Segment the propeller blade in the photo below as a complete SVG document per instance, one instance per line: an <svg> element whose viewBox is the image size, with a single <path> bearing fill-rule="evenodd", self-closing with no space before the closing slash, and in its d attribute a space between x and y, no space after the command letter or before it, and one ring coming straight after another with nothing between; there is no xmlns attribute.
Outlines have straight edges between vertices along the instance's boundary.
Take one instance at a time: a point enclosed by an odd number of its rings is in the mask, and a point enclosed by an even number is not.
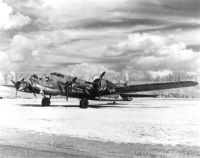
<svg viewBox="0 0 200 158"><path fill-rule="evenodd" d="M100 76L100 78L98 79L102 80L102 79L105 74L105 70Z"/></svg>
<svg viewBox="0 0 200 158"><path fill-rule="evenodd" d="M77 77L73 78L72 82L74 83L77 79Z"/></svg>
<svg viewBox="0 0 200 158"><path fill-rule="evenodd" d="M14 80L9 80L15 85L16 84Z"/></svg>
<svg viewBox="0 0 200 158"><path fill-rule="evenodd" d="M100 101L100 93L98 89L98 97Z"/></svg>
<svg viewBox="0 0 200 158"><path fill-rule="evenodd" d="M10 80L14 85L16 91L15 92L15 96L17 99L17 91L18 83L13 80Z"/></svg>
<svg viewBox="0 0 200 158"><path fill-rule="evenodd" d="M65 84L66 98L67 102L68 101L69 95L69 86L73 86L71 85L76 82L77 78L78 77L75 77L71 80L73 81L67 81Z"/></svg>
<svg viewBox="0 0 200 158"><path fill-rule="evenodd" d="M16 88L15 96L17 99L17 90Z"/></svg>
<svg viewBox="0 0 200 158"><path fill-rule="evenodd" d="M100 87L102 79L105 74L105 70L100 76L98 82L98 89Z"/></svg>
<svg viewBox="0 0 200 158"><path fill-rule="evenodd" d="M66 99L68 102L69 94L69 88L72 84L76 82L77 78L78 77L75 77L71 80L73 81L66 81L66 83L62 82L63 81L58 81L57 83L60 89L62 94L63 94L62 88L61 85L63 85L64 86Z"/></svg>
<svg viewBox="0 0 200 158"><path fill-rule="evenodd" d="M98 84L98 88L97 88L99 100L100 100L100 88L102 79L105 74L105 70L100 76Z"/></svg>
<svg viewBox="0 0 200 158"><path fill-rule="evenodd" d="M61 92L61 94L63 94L63 90L60 84L62 84L59 80L57 83L59 88Z"/></svg>
<svg viewBox="0 0 200 158"><path fill-rule="evenodd" d="M99 99L100 99L100 95L101 83L102 80L104 75L105 75L105 70L99 77L99 78L94 80L92 84L94 89L95 89L95 90L97 94ZM90 82L85 82L88 83L90 84Z"/></svg>
<svg viewBox="0 0 200 158"><path fill-rule="evenodd" d="M68 102L68 98L69 94L68 92L69 88L69 85L67 83L66 88L66 99Z"/></svg>
<svg viewBox="0 0 200 158"><path fill-rule="evenodd" d="M63 85L65 85L65 83L61 81L56 82Z"/></svg>

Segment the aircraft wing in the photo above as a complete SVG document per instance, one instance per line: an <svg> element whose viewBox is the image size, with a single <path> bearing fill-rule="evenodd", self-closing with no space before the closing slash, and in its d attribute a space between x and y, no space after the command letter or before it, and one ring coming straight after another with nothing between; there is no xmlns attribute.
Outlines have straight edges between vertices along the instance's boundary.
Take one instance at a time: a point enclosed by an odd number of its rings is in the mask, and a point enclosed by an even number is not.
<svg viewBox="0 0 200 158"><path fill-rule="evenodd" d="M16 87L13 85L0 85L1 86L14 88Z"/></svg>
<svg viewBox="0 0 200 158"><path fill-rule="evenodd" d="M116 87L115 90L120 93L125 93L136 92L149 91L158 90L169 89L185 87L189 87L198 85L198 82L190 81L181 81L179 82L174 82L158 83L142 84L126 86L122 87Z"/></svg>

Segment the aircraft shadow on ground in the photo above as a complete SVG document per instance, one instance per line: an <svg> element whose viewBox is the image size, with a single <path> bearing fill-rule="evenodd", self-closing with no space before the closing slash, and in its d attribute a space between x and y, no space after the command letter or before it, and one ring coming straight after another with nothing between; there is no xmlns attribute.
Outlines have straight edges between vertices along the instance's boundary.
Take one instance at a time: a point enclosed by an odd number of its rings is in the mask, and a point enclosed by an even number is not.
<svg viewBox="0 0 200 158"><path fill-rule="evenodd" d="M32 107L44 107L40 104L18 104L19 106ZM50 107L78 107L78 105L50 105Z"/></svg>
<svg viewBox="0 0 200 158"><path fill-rule="evenodd" d="M171 108L167 106L152 106L154 107L146 106L140 106L143 104L138 104L135 106L136 105L124 106L128 104L120 104L120 107L119 104L116 104L108 103L106 104L99 104L89 105L89 108L95 108L93 109L97 108L95 109L102 108L126 108L141 109L156 109L167 108ZM72 108L77 107L78 109L79 105L52 105L49 107L59 107ZM18 104L19 106L30 107L44 107L40 104ZM49 108L48 106L47 108Z"/></svg>
<svg viewBox="0 0 200 158"><path fill-rule="evenodd" d="M130 108L132 107L122 106L118 106L116 103L116 105L108 103L106 104L99 104L89 105L89 108ZM70 108L79 107L79 105L50 105L50 107L63 107ZM40 104L18 104L19 106L30 107L44 107Z"/></svg>
<svg viewBox="0 0 200 158"><path fill-rule="evenodd" d="M117 103L116 105L112 104L114 105L107 103L109 104L102 104L94 105L90 105L90 108L125 108L140 109L158 109L167 108L171 108L167 106L154 106L150 107L146 106L140 106L136 105L138 106L133 105L127 106L125 106L122 105L127 105L128 104L120 104L121 106L117 106Z"/></svg>

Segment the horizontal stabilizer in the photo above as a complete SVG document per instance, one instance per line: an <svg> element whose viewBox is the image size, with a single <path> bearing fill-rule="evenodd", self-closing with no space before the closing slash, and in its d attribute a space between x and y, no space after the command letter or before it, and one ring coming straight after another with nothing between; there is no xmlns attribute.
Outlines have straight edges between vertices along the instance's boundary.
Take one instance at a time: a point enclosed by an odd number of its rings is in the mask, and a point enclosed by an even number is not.
<svg viewBox="0 0 200 158"><path fill-rule="evenodd" d="M1 86L14 88L16 87L13 85L0 85Z"/></svg>
<svg viewBox="0 0 200 158"><path fill-rule="evenodd" d="M182 81L178 82L174 82L158 83L142 84L137 85L133 85L121 87L117 87L116 90L120 93L127 93L134 92L151 91L156 90L169 89L185 87L189 87L198 85L198 82L190 81Z"/></svg>
<svg viewBox="0 0 200 158"><path fill-rule="evenodd" d="M92 98L88 100L101 101L129 101L127 100L120 99L108 98L99 98L101 99L96 98Z"/></svg>

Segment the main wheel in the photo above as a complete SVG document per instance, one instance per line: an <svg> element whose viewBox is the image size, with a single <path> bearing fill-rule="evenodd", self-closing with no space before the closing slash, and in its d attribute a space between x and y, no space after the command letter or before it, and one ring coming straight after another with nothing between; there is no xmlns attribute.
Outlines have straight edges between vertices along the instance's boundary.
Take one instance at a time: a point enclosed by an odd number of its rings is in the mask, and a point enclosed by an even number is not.
<svg viewBox="0 0 200 158"><path fill-rule="evenodd" d="M78 107L83 108L85 109L88 108L89 103L87 99L84 98L80 100L80 106Z"/></svg>
<svg viewBox="0 0 200 158"><path fill-rule="evenodd" d="M116 101L113 101L113 105L117 104L116 103Z"/></svg>
<svg viewBox="0 0 200 158"><path fill-rule="evenodd" d="M46 97L42 99L42 106L50 106L51 100L50 102L50 98L46 98Z"/></svg>

